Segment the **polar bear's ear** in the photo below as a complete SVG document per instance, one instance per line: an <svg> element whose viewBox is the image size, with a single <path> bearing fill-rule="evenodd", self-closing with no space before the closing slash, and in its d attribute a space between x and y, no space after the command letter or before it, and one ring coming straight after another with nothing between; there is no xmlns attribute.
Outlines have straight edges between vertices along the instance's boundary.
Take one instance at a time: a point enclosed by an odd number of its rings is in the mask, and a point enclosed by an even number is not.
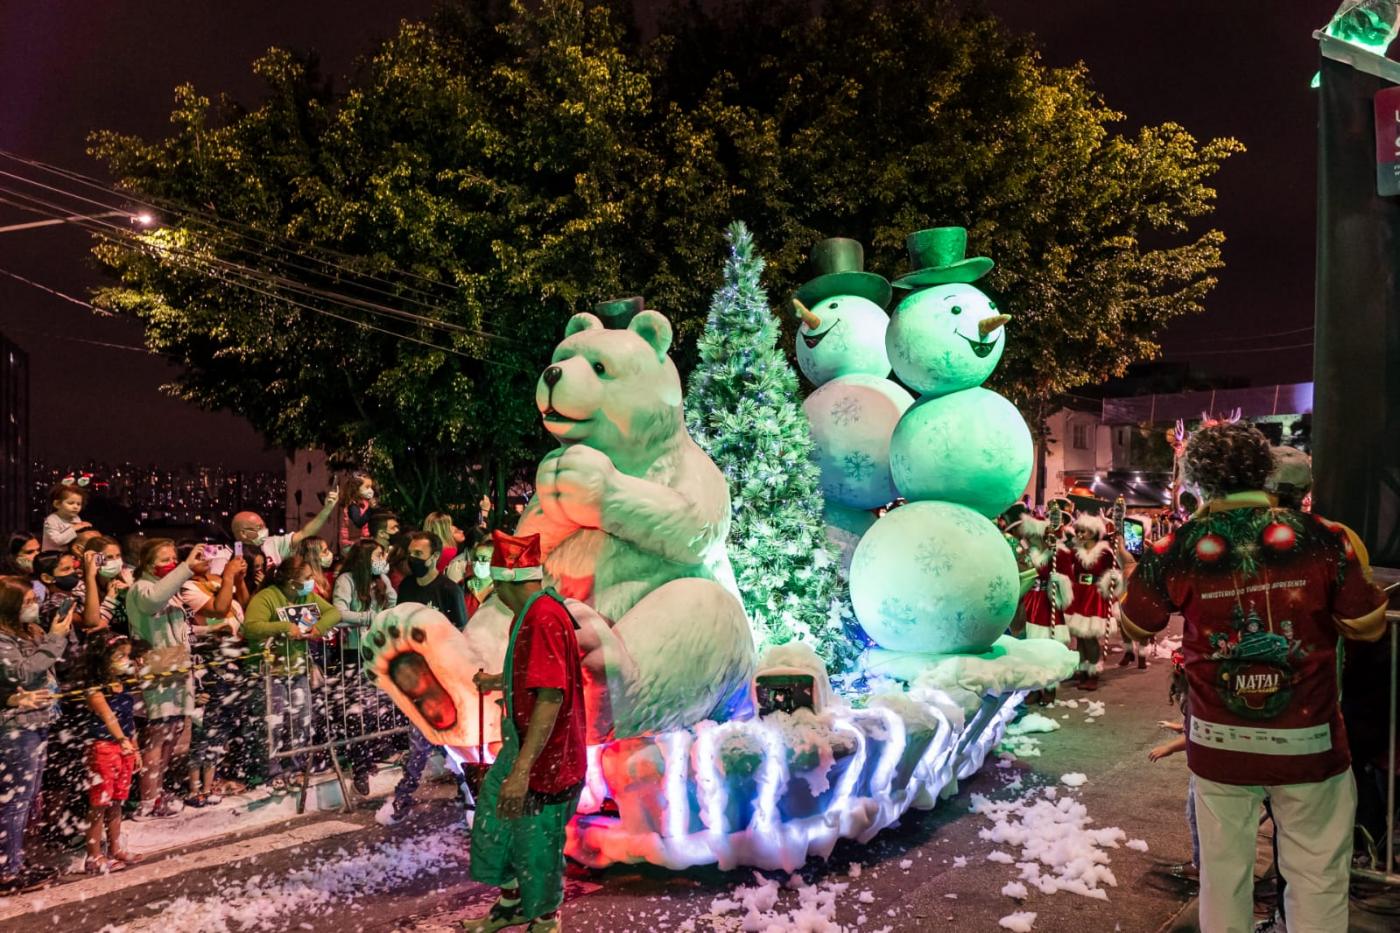
<svg viewBox="0 0 1400 933"><path fill-rule="evenodd" d="M566 325L565 334L566 338L583 331L604 328L601 319L591 313L581 312L573 315Z"/></svg>
<svg viewBox="0 0 1400 933"><path fill-rule="evenodd" d="M671 344L673 335L672 328L666 317L653 310L645 310L634 316L629 324L628 329L636 333L652 346L659 358L665 358Z"/></svg>

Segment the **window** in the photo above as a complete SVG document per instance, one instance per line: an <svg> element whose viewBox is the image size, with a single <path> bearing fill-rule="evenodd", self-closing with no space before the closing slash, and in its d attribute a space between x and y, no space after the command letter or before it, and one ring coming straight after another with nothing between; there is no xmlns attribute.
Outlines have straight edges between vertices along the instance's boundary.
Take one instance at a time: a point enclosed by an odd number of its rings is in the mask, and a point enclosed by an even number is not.
<svg viewBox="0 0 1400 933"><path fill-rule="evenodd" d="M1087 425L1081 423L1072 425L1072 445L1075 450L1088 450L1089 448Z"/></svg>

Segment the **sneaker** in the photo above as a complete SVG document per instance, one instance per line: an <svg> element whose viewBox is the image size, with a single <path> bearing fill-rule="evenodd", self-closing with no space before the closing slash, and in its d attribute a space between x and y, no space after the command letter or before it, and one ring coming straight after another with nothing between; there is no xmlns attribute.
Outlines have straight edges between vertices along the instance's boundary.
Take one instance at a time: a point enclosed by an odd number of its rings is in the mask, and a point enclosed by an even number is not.
<svg viewBox="0 0 1400 933"><path fill-rule="evenodd" d="M367 773L357 773L354 776L352 785L356 793L362 796L368 796L370 793L370 775Z"/></svg>
<svg viewBox="0 0 1400 933"><path fill-rule="evenodd" d="M202 794L193 794L184 798L184 806L194 808L204 808L207 804L207 798Z"/></svg>
<svg viewBox="0 0 1400 933"><path fill-rule="evenodd" d="M132 865L141 863L145 857L124 850L113 854L110 858L126 865Z"/></svg>
<svg viewBox="0 0 1400 933"><path fill-rule="evenodd" d="M506 907L498 900L484 917L462 921L462 926L469 933L491 933L514 926L520 926L530 922L532 931L535 923L526 920L519 903Z"/></svg>
<svg viewBox="0 0 1400 933"><path fill-rule="evenodd" d="M222 796L216 793L210 793L203 796L206 806L218 806L222 801Z"/></svg>
<svg viewBox="0 0 1400 933"><path fill-rule="evenodd" d="M58 868L27 867L19 875L0 879L0 896L14 895L32 892L48 887L55 881L59 873Z"/></svg>

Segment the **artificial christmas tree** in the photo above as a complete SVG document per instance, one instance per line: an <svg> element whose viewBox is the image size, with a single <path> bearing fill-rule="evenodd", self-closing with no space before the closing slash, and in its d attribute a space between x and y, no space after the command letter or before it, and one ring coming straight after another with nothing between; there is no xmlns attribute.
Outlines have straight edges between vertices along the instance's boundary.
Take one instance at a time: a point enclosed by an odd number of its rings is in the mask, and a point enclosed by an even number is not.
<svg viewBox="0 0 1400 933"><path fill-rule="evenodd" d="M849 668L861 648L841 621L842 594L835 560L827 548L819 470L813 460L810 427L802 409L796 375L778 345L779 329L760 279L765 263L754 253L752 237L744 224L736 222L726 231L730 249L721 286L712 299L706 330L698 342L699 362L691 376L685 405L690 433L721 469L730 484L732 515L729 549L739 589L752 621L758 650L797 639L810 645L834 673Z"/></svg>

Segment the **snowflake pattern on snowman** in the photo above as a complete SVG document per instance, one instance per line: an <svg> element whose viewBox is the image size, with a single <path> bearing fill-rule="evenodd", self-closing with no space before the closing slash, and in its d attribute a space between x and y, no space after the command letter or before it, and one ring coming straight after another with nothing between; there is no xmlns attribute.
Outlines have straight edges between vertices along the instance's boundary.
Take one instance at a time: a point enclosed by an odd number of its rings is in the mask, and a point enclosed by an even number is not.
<svg viewBox="0 0 1400 933"><path fill-rule="evenodd" d="M926 574L933 576L940 576L951 571L954 567L954 561L951 555L943 544L936 540L925 540L918 545L915 557L917 562Z"/></svg>
<svg viewBox="0 0 1400 933"><path fill-rule="evenodd" d="M874 459L864 452L852 452L842 459L844 472L855 481L859 482L872 475L877 466Z"/></svg>
<svg viewBox="0 0 1400 933"><path fill-rule="evenodd" d="M995 577L988 581L983 603L987 612L997 614L1003 612L1008 604L1012 602L1018 594L1016 587L1003 577Z"/></svg>
<svg viewBox="0 0 1400 933"><path fill-rule="evenodd" d="M839 400L832 408L832 422L839 427L846 427L861 420L863 407L859 399L855 397L848 396Z"/></svg>

